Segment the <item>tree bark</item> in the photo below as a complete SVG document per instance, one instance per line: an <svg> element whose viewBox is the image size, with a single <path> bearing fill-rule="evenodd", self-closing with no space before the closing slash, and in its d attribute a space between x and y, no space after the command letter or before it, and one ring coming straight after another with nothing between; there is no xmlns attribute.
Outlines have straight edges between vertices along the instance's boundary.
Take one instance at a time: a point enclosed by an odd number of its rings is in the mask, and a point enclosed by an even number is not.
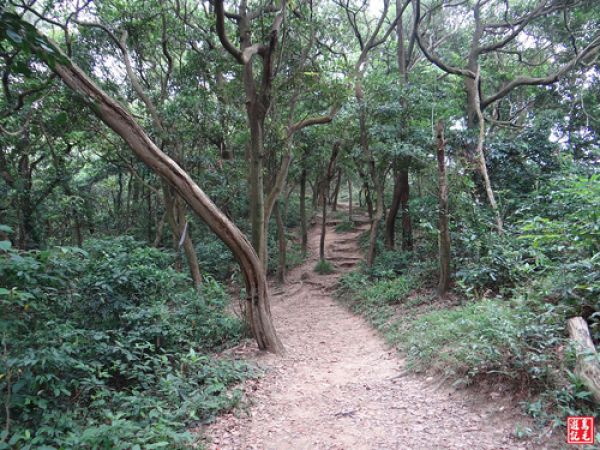
<svg viewBox="0 0 600 450"><path fill-rule="evenodd" d="M444 125L442 121L438 121L436 129L437 149L438 179L439 190L438 205L438 224L439 238L438 242L439 246L439 261L440 273L438 283L437 292L440 297L444 296L448 290L450 285L450 257L451 259L450 248L451 244L450 237L448 219L448 194L447 179L445 163L445 150Z"/></svg>
<svg viewBox="0 0 600 450"><path fill-rule="evenodd" d="M276 333L271 317L269 302L269 291L262 265L251 245L243 234L215 205L212 201L177 163L163 152L158 147L124 107L101 90L56 46L40 35L41 39L49 44L59 57L53 60L49 59L45 50L40 47L31 48L63 81L67 86L82 97L98 117L125 141L136 156L179 193L194 211L231 250L238 261L245 280L247 300L247 314L252 331L260 349L278 353L283 353L284 349Z"/></svg>

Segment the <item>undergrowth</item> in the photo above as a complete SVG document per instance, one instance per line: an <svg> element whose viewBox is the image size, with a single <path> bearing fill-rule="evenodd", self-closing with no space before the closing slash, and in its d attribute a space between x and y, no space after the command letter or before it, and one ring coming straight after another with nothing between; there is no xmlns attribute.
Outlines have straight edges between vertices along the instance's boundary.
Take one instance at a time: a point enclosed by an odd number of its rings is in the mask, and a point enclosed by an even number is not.
<svg viewBox="0 0 600 450"><path fill-rule="evenodd" d="M240 393L227 388L252 374L252 369L242 363L215 359L210 353L239 341L245 330L240 321L226 314L228 296L220 284L207 276L200 291L190 289L188 277L172 269L173 256L127 238L89 241L84 249L63 247L43 251L19 252L12 249L7 241L3 241L4 252L0 254L0 295L2 350L0 385L6 407L0 413L0 419L4 424L0 437L0 449L67 448L120 449L187 448L193 437L185 430L195 423L209 420L220 411L234 407L240 401Z"/></svg>
<svg viewBox="0 0 600 450"><path fill-rule="evenodd" d="M345 220L337 224L335 228L338 233L350 232L354 230L355 228L354 223L346 219Z"/></svg>

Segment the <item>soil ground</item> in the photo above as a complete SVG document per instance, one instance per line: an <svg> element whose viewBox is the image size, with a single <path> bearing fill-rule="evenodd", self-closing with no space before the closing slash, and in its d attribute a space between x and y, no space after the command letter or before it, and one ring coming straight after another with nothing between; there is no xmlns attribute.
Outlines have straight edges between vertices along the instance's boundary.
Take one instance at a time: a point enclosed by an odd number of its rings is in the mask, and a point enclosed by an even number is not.
<svg viewBox="0 0 600 450"><path fill-rule="evenodd" d="M517 426L525 426L526 419L508 399L449 388L432 377L406 374L403 361L362 318L353 314L334 300L331 295L341 274L352 269L362 257L358 247L358 237L368 226L362 223L356 231L337 234L334 226L327 226L326 258L336 266L335 274L320 275L312 271L318 259L320 227L313 227L309 236L310 254L305 263L291 271L284 286L272 286L272 312L277 329L287 351L283 357L260 353L250 342L234 349L235 356L250 360L265 370L265 376L245 383L243 387L248 405L246 409L221 416L212 424L202 430L208 449L266 449L271 450L340 449L510 449L541 448L513 437Z"/></svg>

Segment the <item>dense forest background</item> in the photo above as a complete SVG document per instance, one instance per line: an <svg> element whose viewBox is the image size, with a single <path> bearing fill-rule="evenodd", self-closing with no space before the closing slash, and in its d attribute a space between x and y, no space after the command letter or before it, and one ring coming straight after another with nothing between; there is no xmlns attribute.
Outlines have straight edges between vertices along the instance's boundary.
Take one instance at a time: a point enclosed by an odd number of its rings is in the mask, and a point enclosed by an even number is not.
<svg viewBox="0 0 600 450"><path fill-rule="evenodd" d="M239 394L227 387L256 373L249 365L214 357L214 353L253 335L261 349L283 352L270 317L266 275L280 283L307 255L307 229L330 214L340 232L353 229L356 215L367 215L371 226L361 239L366 263L340 279L339 298L367 318L407 357L411 370L439 372L452 383L468 385L502 381L524 401L524 410L538 420L540 429L564 426L564 416L597 412L593 391L575 372L576 353L565 329L568 317L583 316L597 345L600 338L600 129L600 6L596 0L501 0L265 1L110 0L96 1L10 0L0 5L0 303L2 429L0 448L148 448L185 446L192 437L186 429L238 404ZM334 270L322 249L318 272Z"/></svg>

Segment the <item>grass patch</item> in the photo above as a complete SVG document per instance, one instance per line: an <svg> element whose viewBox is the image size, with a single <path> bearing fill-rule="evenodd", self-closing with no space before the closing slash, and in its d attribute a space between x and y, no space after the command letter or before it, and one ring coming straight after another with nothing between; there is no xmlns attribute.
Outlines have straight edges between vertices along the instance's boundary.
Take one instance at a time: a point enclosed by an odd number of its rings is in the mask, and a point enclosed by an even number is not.
<svg viewBox="0 0 600 450"><path fill-rule="evenodd" d="M321 275L325 275L333 273L335 271L333 266L329 261L322 259L315 265L314 270L317 273Z"/></svg>
<svg viewBox="0 0 600 450"><path fill-rule="evenodd" d="M349 232L353 231L355 228L354 223L350 221L346 220L344 220L344 221L337 224L335 228L337 233Z"/></svg>
<svg viewBox="0 0 600 450"><path fill-rule="evenodd" d="M373 281L367 274L360 272L350 272L340 277L336 296L355 312L364 316L372 325L386 336L391 331L391 327L398 305L405 301L407 296L413 288L411 278L407 276L402 276L392 279L385 279Z"/></svg>

